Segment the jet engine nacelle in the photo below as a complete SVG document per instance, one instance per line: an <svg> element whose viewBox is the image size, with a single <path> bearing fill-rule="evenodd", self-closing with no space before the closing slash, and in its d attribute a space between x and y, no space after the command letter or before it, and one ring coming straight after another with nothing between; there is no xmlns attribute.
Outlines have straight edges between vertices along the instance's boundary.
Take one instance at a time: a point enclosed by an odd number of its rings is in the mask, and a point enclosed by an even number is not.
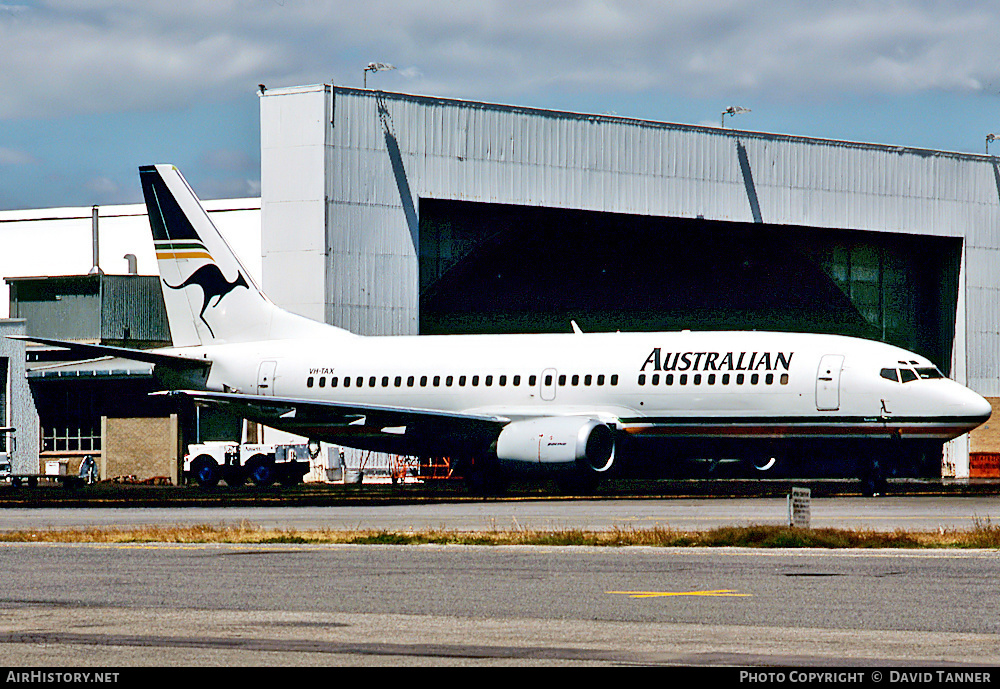
<svg viewBox="0 0 1000 689"><path fill-rule="evenodd" d="M577 467L593 472L603 472L610 468L614 459L615 444L613 431L608 425L592 418L570 417L547 417L513 422L503 428L497 440L496 451L498 460L526 468L530 466L543 469L565 469Z"/></svg>

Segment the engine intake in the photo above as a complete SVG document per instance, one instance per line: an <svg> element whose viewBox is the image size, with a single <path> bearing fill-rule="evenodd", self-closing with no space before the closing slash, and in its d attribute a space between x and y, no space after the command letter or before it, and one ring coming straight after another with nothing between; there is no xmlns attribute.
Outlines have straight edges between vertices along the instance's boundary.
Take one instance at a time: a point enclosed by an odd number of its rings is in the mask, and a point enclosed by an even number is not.
<svg viewBox="0 0 1000 689"><path fill-rule="evenodd" d="M608 470L613 463L615 446L614 433L608 425L592 418L570 417L547 417L513 422L504 427L497 440L496 451L498 460L521 466L556 469L577 467L600 473Z"/></svg>

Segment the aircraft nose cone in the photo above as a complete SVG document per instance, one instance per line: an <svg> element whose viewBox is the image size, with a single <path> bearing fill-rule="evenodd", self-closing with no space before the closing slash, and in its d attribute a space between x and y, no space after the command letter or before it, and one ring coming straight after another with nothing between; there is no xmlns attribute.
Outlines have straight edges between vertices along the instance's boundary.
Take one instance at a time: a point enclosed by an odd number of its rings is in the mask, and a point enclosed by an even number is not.
<svg viewBox="0 0 1000 689"><path fill-rule="evenodd" d="M986 422L990 417L992 413L992 407L989 401L974 392L970 391L969 400L966 405L968 411L968 415L973 418L979 419L981 423Z"/></svg>

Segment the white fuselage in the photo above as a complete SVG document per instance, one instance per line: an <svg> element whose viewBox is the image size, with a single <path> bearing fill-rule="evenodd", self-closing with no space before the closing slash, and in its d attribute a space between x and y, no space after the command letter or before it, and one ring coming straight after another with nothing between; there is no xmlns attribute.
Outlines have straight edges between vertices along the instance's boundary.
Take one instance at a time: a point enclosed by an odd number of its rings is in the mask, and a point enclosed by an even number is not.
<svg viewBox="0 0 1000 689"><path fill-rule="evenodd" d="M489 414L513 419L580 414L597 417L634 436L711 437L887 437L951 439L979 425L990 413L989 403L963 386L943 377L924 378L913 371L936 370L928 360L890 345L840 336L757 332L697 332L384 337L346 336L338 331L334 338L284 340L203 347L204 353L214 361L208 388L276 396L454 412ZM881 374L884 369L908 371L892 381Z"/></svg>

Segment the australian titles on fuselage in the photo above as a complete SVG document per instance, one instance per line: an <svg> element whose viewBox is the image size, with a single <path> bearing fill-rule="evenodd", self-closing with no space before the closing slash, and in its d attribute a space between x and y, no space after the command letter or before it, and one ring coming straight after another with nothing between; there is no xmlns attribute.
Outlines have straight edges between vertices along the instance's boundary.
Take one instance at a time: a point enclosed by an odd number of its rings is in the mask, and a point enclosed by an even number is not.
<svg viewBox="0 0 1000 689"><path fill-rule="evenodd" d="M782 370L788 372L794 352L679 352L662 352L662 348L655 346L642 365L639 372L654 371L757 371L761 370L775 372Z"/></svg>

